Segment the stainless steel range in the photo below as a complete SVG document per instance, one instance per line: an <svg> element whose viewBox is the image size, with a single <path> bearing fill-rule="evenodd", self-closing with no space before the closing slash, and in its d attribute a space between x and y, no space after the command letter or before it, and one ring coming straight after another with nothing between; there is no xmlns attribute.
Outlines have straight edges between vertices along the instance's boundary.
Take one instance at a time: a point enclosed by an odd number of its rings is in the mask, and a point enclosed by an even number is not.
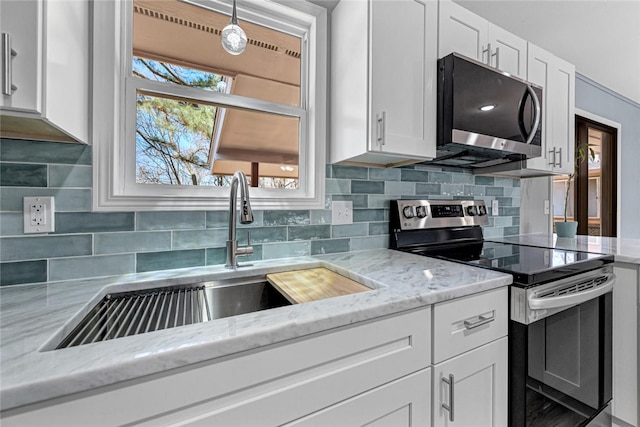
<svg viewBox="0 0 640 427"><path fill-rule="evenodd" d="M481 226L490 223L484 200L392 200L390 208L390 247L401 251L458 262L512 274L514 281L510 289L509 360L509 418L511 426L579 426L591 424L606 425L601 419L611 400L611 317L612 289L615 281L612 256L577 251L519 245L484 240Z"/></svg>

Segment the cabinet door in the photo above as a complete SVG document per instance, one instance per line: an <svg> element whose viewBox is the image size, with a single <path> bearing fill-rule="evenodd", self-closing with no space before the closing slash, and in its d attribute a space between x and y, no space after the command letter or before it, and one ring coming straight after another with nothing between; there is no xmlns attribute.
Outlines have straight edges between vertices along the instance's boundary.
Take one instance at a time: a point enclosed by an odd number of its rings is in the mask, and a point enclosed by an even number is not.
<svg viewBox="0 0 640 427"><path fill-rule="evenodd" d="M471 427L482 426L507 426L507 336L498 340L448 360L435 366L433 371L434 385L433 426L467 426ZM450 410L444 409L443 404L449 406ZM452 385L447 384L452 380Z"/></svg>
<svg viewBox="0 0 640 427"><path fill-rule="evenodd" d="M527 78L527 41L499 27L489 23L489 41L491 48L491 55L490 64L498 69L519 77L525 79Z"/></svg>
<svg viewBox="0 0 640 427"><path fill-rule="evenodd" d="M432 158L435 157L436 78L437 70L436 43L437 19L435 2L418 0L400 0L396 1L370 1L371 31L370 89L371 93L370 134L370 150L394 154Z"/></svg>
<svg viewBox="0 0 640 427"><path fill-rule="evenodd" d="M11 47L16 53L10 61L11 76L2 74L2 82L10 78L12 83L16 88L11 95L2 94L2 102L0 108L39 113L41 109L42 55L42 33L43 1L1 1L0 6L0 26L3 36L9 35L11 42ZM8 52L2 52L3 56Z"/></svg>
<svg viewBox="0 0 640 427"><path fill-rule="evenodd" d="M550 141L551 126L552 114L550 110L549 94L551 90L550 85L552 77L552 73L554 57L542 49L529 43L528 48L527 71L527 80L535 84L543 87L543 100L542 105L543 109L542 126L542 152L540 157L527 160L527 168L547 171L552 171L554 158L554 149L553 145Z"/></svg>
<svg viewBox="0 0 640 427"><path fill-rule="evenodd" d="M441 58L453 52L457 52L470 58L475 59L484 63L488 61L486 51L483 55L483 50L487 49L488 33L488 21L481 17L449 0L441 0L439 3L439 41L438 56Z"/></svg>
<svg viewBox="0 0 640 427"><path fill-rule="evenodd" d="M616 282L613 292L613 393L612 416L631 425L638 425L638 329L638 290L640 283L640 276L637 265L625 264L617 264L614 269L616 276Z"/></svg>
<svg viewBox="0 0 640 427"><path fill-rule="evenodd" d="M546 134L556 151L556 162L554 166L554 172L565 174L570 174L574 171L575 135L575 66L557 57L553 57L551 73L550 88L545 94L548 100L546 104L552 114L550 126L552 130Z"/></svg>
<svg viewBox="0 0 640 427"><path fill-rule="evenodd" d="M424 370L387 384L337 404L285 425L290 426L365 426L377 427L426 426L430 424L431 396L430 397L431 367Z"/></svg>

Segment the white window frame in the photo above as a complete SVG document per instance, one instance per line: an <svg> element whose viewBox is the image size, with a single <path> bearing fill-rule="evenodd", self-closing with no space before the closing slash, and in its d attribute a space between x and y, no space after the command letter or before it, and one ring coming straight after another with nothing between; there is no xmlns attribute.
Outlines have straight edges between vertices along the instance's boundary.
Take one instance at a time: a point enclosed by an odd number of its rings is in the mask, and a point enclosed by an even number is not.
<svg viewBox="0 0 640 427"><path fill-rule="evenodd" d="M132 20L132 0L116 1L93 1L94 18L93 59L93 118L92 122L93 168L93 210L98 211L179 210L214 210L228 209L229 189L210 186L179 186L135 183L135 99L136 89L143 89L163 95L169 94L165 84L131 78L132 50L131 36ZM305 1L280 0L276 2L263 0L243 0L237 4L240 23L244 19L301 37L306 46L301 55L301 108L284 106L274 107L273 103L192 88L179 87L180 92L198 100L251 109L258 108L276 113L300 118L299 189L286 189L250 188L252 207L259 209L321 209L325 208L326 134L327 9ZM220 0L191 0L192 3L230 14L232 2Z"/></svg>

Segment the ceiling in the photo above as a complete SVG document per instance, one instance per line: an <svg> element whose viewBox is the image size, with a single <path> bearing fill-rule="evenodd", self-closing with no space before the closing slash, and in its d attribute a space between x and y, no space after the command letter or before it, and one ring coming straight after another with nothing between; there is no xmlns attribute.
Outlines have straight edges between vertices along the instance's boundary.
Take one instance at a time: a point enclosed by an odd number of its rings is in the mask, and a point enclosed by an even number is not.
<svg viewBox="0 0 640 427"><path fill-rule="evenodd" d="M459 4L499 26L574 64L577 72L640 104L640 0L546 0L454 0Z"/></svg>

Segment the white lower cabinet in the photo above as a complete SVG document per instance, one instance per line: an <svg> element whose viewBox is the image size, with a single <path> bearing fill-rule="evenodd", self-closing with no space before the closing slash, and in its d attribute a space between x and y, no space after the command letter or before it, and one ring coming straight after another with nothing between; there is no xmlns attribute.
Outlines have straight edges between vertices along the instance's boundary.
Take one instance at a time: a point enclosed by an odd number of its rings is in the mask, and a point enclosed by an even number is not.
<svg viewBox="0 0 640 427"><path fill-rule="evenodd" d="M431 367L421 371L377 388L285 425L302 427L345 426L393 427L426 426L430 424L431 412L431 395L430 391L431 375Z"/></svg>
<svg viewBox="0 0 640 427"><path fill-rule="evenodd" d="M508 395L508 289L504 288L481 293L441 303L434 306L433 313L433 360L433 427L441 426L498 427L507 425Z"/></svg>
<svg viewBox="0 0 640 427"><path fill-rule="evenodd" d="M434 393L433 398L433 427L443 426L498 427L507 425L508 396L507 391L507 354L508 350L507 337L498 340L433 366Z"/></svg>
<svg viewBox="0 0 640 427"><path fill-rule="evenodd" d="M116 425L157 426L334 426L505 426L507 419L507 287L369 321L363 322L137 379L0 413L2 426L112 426Z"/></svg>
<svg viewBox="0 0 640 427"><path fill-rule="evenodd" d="M105 426L124 425L149 426L273 426L296 422L306 425L358 425L376 421L381 425L394 425L407 417L415 425L427 425L430 415L431 306L341 328L215 360L155 375L1 413L2 427L23 426Z"/></svg>
<svg viewBox="0 0 640 427"><path fill-rule="evenodd" d="M633 426L639 426L638 413L639 400L638 387L638 313L640 277L640 269L638 265L632 264L616 263L614 267L616 282L613 293L613 393L612 414L616 419Z"/></svg>

